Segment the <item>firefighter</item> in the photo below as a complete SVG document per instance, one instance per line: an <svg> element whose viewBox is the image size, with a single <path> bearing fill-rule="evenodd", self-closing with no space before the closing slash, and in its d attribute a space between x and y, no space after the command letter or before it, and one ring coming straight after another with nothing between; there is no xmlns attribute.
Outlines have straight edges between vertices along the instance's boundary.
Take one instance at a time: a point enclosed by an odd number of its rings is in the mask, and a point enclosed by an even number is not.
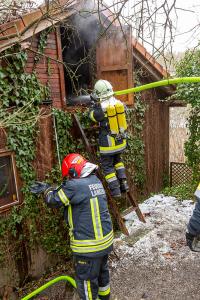
<svg viewBox="0 0 200 300"><path fill-rule="evenodd" d="M99 132L99 144L100 162L107 182L112 196L116 198L121 198L121 192L128 192L128 187L124 164L122 160L121 155L126 147L126 132L127 126L125 112L125 108L122 102L114 97L113 88L109 81L103 80L98 80L95 85L92 93L91 98L95 103L90 111L90 117L93 122L98 122L100 127Z"/></svg>
<svg viewBox="0 0 200 300"><path fill-rule="evenodd" d="M189 247L192 251L195 251L200 252L200 211L200 182L195 192L196 199L197 201L195 207L195 208L191 217L188 224L186 234L186 242Z"/></svg>
<svg viewBox="0 0 200 300"><path fill-rule="evenodd" d="M98 166L89 162L79 154L73 153L67 155L62 162L62 172L63 182L58 188L54 188L46 183L37 182L32 185L31 190L34 194L44 192L45 200L48 207L55 208L64 206L66 221L69 226L70 244L73 254L77 289L80 299L84 300L109 299L110 295L110 291L108 261L108 256L112 249L113 241L113 232L111 218L108 210L106 194L102 184L94 173Z"/></svg>

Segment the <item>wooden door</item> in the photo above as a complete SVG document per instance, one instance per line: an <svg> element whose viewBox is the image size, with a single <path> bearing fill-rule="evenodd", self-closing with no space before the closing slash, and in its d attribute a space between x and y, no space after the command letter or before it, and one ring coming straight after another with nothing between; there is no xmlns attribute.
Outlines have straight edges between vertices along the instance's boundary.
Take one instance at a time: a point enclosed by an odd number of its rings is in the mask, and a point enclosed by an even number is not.
<svg viewBox="0 0 200 300"><path fill-rule="evenodd" d="M125 89L133 87L133 72L132 39L132 35L131 28L127 26L122 30L120 26L113 26L99 41L97 45L96 55L97 63L97 79L103 79L108 80L113 85L114 91ZM124 95L118 96L116 97L129 105L133 105L133 94Z"/></svg>

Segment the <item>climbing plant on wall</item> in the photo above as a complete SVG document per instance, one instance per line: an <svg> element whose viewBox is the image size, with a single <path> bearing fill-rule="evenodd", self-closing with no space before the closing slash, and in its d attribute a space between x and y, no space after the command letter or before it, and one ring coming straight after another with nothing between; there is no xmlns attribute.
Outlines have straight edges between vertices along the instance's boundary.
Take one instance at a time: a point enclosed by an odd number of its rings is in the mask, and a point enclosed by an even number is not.
<svg viewBox="0 0 200 300"><path fill-rule="evenodd" d="M188 84L181 84L177 86L177 90L174 98L183 100L187 104L189 104L190 108L190 114L188 120L188 124L189 134L188 139L185 144L185 154L187 158L188 165L192 168L194 180L199 180L200 172L200 83L190 83ZM185 55L181 61L177 64L176 68L176 72L179 77L199 76L200 70L200 63L199 65L200 57L200 49L195 51L186 51Z"/></svg>
<svg viewBox="0 0 200 300"><path fill-rule="evenodd" d="M133 180L133 181L141 191L145 183L145 169L144 148L143 133L144 117L146 106L141 100L140 94L136 94L135 97L134 107L128 109L127 112L128 123L127 146L124 155L125 162Z"/></svg>
<svg viewBox="0 0 200 300"><path fill-rule="evenodd" d="M40 111L39 106L46 90L38 81L35 74L27 74L24 69L27 58L26 53L18 48L11 49L9 54L15 53L5 60L3 65L0 69L0 93L1 97L0 104L0 110L1 122L0 127L6 129L7 135L7 148L15 152L16 163L23 186L22 190L23 198L23 203L19 206L15 206L8 215L0 219L0 258L7 265L6 257L10 257L14 256L17 260L23 259L22 248L22 242L31 247L38 244L42 246L49 252L65 256L68 255L67 241L68 237L66 226L63 220L62 213L53 211L47 208L42 199L30 193L29 188L31 183L36 180L36 176L33 164L36 152L36 142L38 130L37 123L40 116ZM60 149L62 156L68 149L72 151L74 142L70 134L72 125L70 116L62 112L55 111L54 113L58 116L58 129ZM58 181L57 173L53 172L46 177L49 182ZM9 256L4 255L9 253Z"/></svg>

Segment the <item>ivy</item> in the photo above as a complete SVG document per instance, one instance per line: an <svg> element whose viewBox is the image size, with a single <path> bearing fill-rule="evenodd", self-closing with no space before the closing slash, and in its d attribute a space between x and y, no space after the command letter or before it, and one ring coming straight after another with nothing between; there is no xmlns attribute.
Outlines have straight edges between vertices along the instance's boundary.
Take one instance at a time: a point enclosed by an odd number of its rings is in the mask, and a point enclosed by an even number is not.
<svg viewBox="0 0 200 300"><path fill-rule="evenodd" d="M23 202L20 206L16 206L4 217L0 218L0 259L6 265L8 262L4 254L9 253L12 258L19 257L21 251L20 244L16 242L20 238L26 243L26 247L33 247L39 244L49 253L56 253L65 257L69 255L69 248L67 244L68 237L66 225L64 221L62 212L52 210L47 208L42 199L30 193L29 188L32 183L36 178L33 162L36 158L36 142L38 131L37 123L40 111L39 106L46 90L39 82L35 74L27 74L24 70L27 58L26 53L15 48L11 50L16 53L10 56L5 62L4 67L0 67L0 93L1 97L0 104L1 127L6 127L7 133L7 148L15 152L16 163L23 186L21 190L23 197ZM53 113L56 116L59 146L59 150L62 158L69 152L76 151L75 142L71 134L72 120L71 115L62 111L54 110ZM61 177L61 173L58 167L55 167L47 177L48 182L58 182ZM10 120L5 122L1 120ZM10 251L15 248L14 252Z"/></svg>
<svg viewBox="0 0 200 300"><path fill-rule="evenodd" d="M193 172L193 179L197 181L199 180L200 168L200 83L191 83L189 84L181 84L177 86L177 90L174 98L178 99L182 99L184 102L190 106L190 114L188 120L189 137L185 144L185 153L187 160L188 165L192 168ZM176 72L179 77L199 76L200 70L200 63L199 65L200 57L200 49L195 51L186 51L185 55L181 61L176 65Z"/></svg>
<svg viewBox="0 0 200 300"><path fill-rule="evenodd" d="M145 175L144 146L143 135L144 115L146 109L144 103L140 100L140 96L138 94L135 99L134 107L127 110L127 116L129 127L128 125L127 143L127 147L124 153L124 160L130 174L134 182L141 191L145 183Z"/></svg>

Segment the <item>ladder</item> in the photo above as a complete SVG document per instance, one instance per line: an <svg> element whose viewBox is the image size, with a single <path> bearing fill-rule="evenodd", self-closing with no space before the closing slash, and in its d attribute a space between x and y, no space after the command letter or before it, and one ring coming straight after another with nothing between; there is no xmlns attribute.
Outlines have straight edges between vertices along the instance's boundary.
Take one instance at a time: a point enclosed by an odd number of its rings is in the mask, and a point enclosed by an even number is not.
<svg viewBox="0 0 200 300"><path fill-rule="evenodd" d="M120 212L118 207L115 201L112 197L111 195L105 179L100 169L97 169L97 174L102 183L107 194L108 199L108 203L114 217L120 229L124 234L128 236L129 234L124 222L123 216ZM73 119L74 127L75 125L76 132L81 138L86 148L90 161L95 164L98 164L98 162L95 154L90 144L82 127L78 117L76 113L72 114ZM145 223L146 222L144 216L141 211L136 200L133 196L133 183L129 174L126 170L127 179L129 186L129 190L127 193L127 198L131 206L131 209L129 209L128 213L131 211L135 211L140 221Z"/></svg>

